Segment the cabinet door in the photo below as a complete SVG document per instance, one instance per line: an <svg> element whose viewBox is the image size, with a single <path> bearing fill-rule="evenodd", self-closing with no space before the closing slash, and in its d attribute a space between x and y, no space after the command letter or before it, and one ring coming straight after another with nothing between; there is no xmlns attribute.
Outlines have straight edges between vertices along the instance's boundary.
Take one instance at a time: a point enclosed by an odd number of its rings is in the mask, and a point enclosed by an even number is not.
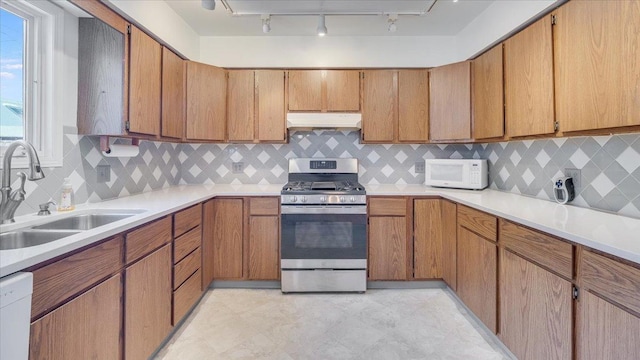
<svg viewBox="0 0 640 360"><path fill-rule="evenodd" d="M455 203L445 200L441 200L442 214L442 239L443 243L442 278L454 292L457 288L457 275L456 273L457 267L457 206Z"/></svg>
<svg viewBox="0 0 640 360"><path fill-rule="evenodd" d="M279 216L250 216L249 221L249 245L249 271L248 278L251 280L278 280L280 276L279 255Z"/></svg>
<svg viewBox="0 0 640 360"><path fill-rule="evenodd" d="M473 73L473 139L481 139L501 137L504 135L504 95L503 72L503 47L501 43L474 60L472 65Z"/></svg>
<svg viewBox="0 0 640 360"><path fill-rule="evenodd" d="M326 86L326 111L360 111L360 72L356 70L327 70L325 78Z"/></svg>
<svg viewBox="0 0 640 360"><path fill-rule="evenodd" d="M214 199L213 219L208 221L212 221L213 231L213 274L215 279L239 279L243 278L243 225L244 221L243 204L243 199Z"/></svg>
<svg viewBox="0 0 640 360"><path fill-rule="evenodd" d="M429 84L428 70L398 70L398 140L401 142L427 142L429 133L428 125L429 121L429 94L428 90Z"/></svg>
<svg viewBox="0 0 640 360"><path fill-rule="evenodd" d="M440 200L436 199L423 199L414 201L414 278L419 279L431 279L442 278L443 270L443 252L442 221Z"/></svg>
<svg viewBox="0 0 640 360"><path fill-rule="evenodd" d="M554 133L554 90L552 28L550 16L546 16L505 41L504 55L505 73L505 103L506 107L505 116L506 132L509 137L549 134Z"/></svg>
<svg viewBox="0 0 640 360"><path fill-rule="evenodd" d="M172 269L171 244L168 244L130 266L125 270L125 356L126 360L146 359L154 352L171 330L172 294Z"/></svg>
<svg viewBox="0 0 640 360"><path fill-rule="evenodd" d="M518 359L572 359L572 283L520 257L505 249L501 249L500 256L500 338Z"/></svg>
<svg viewBox="0 0 640 360"><path fill-rule="evenodd" d="M208 65L195 62L187 62L187 121L186 138L190 140L206 140L221 141L225 139L226 125L226 73L224 69Z"/></svg>
<svg viewBox="0 0 640 360"><path fill-rule="evenodd" d="M369 217L369 259L368 264L370 280L404 280L408 279L407 268L407 250L406 217L376 217Z"/></svg>
<svg viewBox="0 0 640 360"><path fill-rule="evenodd" d="M254 70L230 70L228 73L228 110L227 117L228 141L250 141L254 139L254 85Z"/></svg>
<svg viewBox="0 0 640 360"><path fill-rule="evenodd" d="M628 359L640 359L640 318L586 291L582 291L577 306L576 331L576 359L598 359L605 360Z"/></svg>
<svg viewBox="0 0 640 360"><path fill-rule="evenodd" d="M161 114L161 83L162 49L160 44L142 31L131 25L130 50L129 95L129 110L130 132L154 135L159 135Z"/></svg>
<svg viewBox="0 0 640 360"><path fill-rule="evenodd" d="M288 107L289 111L320 111L322 108L322 70L290 70L288 73L288 88L289 98Z"/></svg>
<svg viewBox="0 0 640 360"><path fill-rule="evenodd" d="M41 318L31 324L29 355L30 359L121 359L121 346L122 310L121 295L122 291L121 276L118 274L89 290L73 300Z"/></svg>
<svg viewBox="0 0 640 360"><path fill-rule="evenodd" d="M462 140L471 138L471 63L467 61L434 68L430 70L429 78L430 84L429 92L430 102L430 139L435 141L442 140Z"/></svg>
<svg viewBox="0 0 640 360"><path fill-rule="evenodd" d="M362 120L363 120L363 128L362 132L363 140L369 142L393 142L397 118L396 112L397 96L397 72L389 70L372 70L364 72L364 78L363 80L364 86Z"/></svg>
<svg viewBox="0 0 640 360"><path fill-rule="evenodd" d="M258 129L257 140L262 141L286 141L285 86L285 73L281 70L256 70L255 74L257 105L257 123Z"/></svg>
<svg viewBox="0 0 640 360"><path fill-rule="evenodd" d="M636 1L571 1L557 10L557 19L554 31L554 56L556 76L556 102L557 118L561 131L572 131L640 125L640 66L638 62L640 55L640 2Z"/></svg>
<svg viewBox="0 0 640 360"><path fill-rule="evenodd" d="M496 333L497 313L497 246L493 243L459 225L458 229L457 260L457 293L460 298L491 331Z"/></svg>
<svg viewBox="0 0 640 360"><path fill-rule="evenodd" d="M185 111L185 101L186 91L185 84L186 68L185 61L168 49L163 46L162 51L162 118L161 135L166 137L181 138L184 136Z"/></svg>
<svg viewBox="0 0 640 360"><path fill-rule="evenodd" d="M207 201L203 206L202 237L202 291L206 290L213 281L214 279L215 241L214 243L216 234L215 229L215 215L216 217L215 207L216 199Z"/></svg>

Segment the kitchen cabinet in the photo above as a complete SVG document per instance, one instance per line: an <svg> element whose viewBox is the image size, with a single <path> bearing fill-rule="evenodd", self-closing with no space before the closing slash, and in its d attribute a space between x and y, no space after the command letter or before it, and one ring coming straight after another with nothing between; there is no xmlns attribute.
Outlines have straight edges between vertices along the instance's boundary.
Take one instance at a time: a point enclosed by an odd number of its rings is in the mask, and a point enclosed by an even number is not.
<svg viewBox="0 0 640 360"><path fill-rule="evenodd" d="M430 141L471 140L471 61L466 61L429 69L429 101Z"/></svg>
<svg viewBox="0 0 640 360"><path fill-rule="evenodd" d="M213 200L213 217L204 221L209 222L213 229L213 275L214 279L243 279L243 243L244 223L243 198L217 198Z"/></svg>
<svg viewBox="0 0 640 360"><path fill-rule="evenodd" d="M29 354L30 359L121 359L121 351L122 307L121 300L122 286L121 275L117 274L91 288L74 299L42 317L31 324Z"/></svg>
<svg viewBox="0 0 640 360"><path fill-rule="evenodd" d="M360 72L356 70L288 70L288 111L313 111L330 112L334 111L347 112L356 112L360 110Z"/></svg>
<svg viewBox="0 0 640 360"><path fill-rule="evenodd" d="M206 290L214 280L215 241L216 231L215 232L214 222L216 214L215 203L216 205L215 199L206 201L203 205L202 221L202 259L201 270L202 282L201 286L202 290Z"/></svg>
<svg viewBox="0 0 640 360"><path fill-rule="evenodd" d="M457 207L456 203L443 199L441 200L442 224L442 242L443 246L442 263L442 278L452 290L456 291L457 287Z"/></svg>
<svg viewBox="0 0 640 360"><path fill-rule="evenodd" d="M187 62L187 104L186 127L186 140L219 141L224 141L226 132L226 118L227 82L226 71L221 68L191 61Z"/></svg>
<svg viewBox="0 0 640 360"><path fill-rule="evenodd" d="M443 257L444 253L443 244L443 223L442 204L440 199L416 199L413 204L414 208L414 279L435 279L443 277Z"/></svg>
<svg viewBox="0 0 640 360"><path fill-rule="evenodd" d="M499 138L504 135L504 94L503 71L503 46L501 44L494 47L472 61L473 109L473 138L476 140L480 139Z"/></svg>
<svg viewBox="0 0 640 360"><path fill-rule="evenodd" d="M553 134L555 130L554 97L554 75L552 25L551 16L545 16L504 42L505 114L506 136L511 137L518 137L536 135Z"/></svg>
<svg viewBox="0 0 640 360"><path fill-rule="evenodd" d="M501 219L499 227L500 261L500 332L499 337L508 348L520 359L571 359L573 346L572 320L573 316L573 285L571 281L573 277L573 246L566 242L535 230Z"/></svg>
<svg viewBox="0 0 640 360"><path fill-rule="evenodd" d="M285 114L285 73L281 70L230 70L228 81L228 112L227 117L228 141L263 141L282 142L286 141Z"/></svg>
<svg viewBox="0 0 640 360"><path fill-rule="evenodd" d="M408 219L412 219L408 214L406 198L382 197L370 197L368 207L368 247L368 280L409 280L412 276L411 254L413 249L409 246L408 235L412 226Z"/></svg>
<svg viewBox="0 0 640 360"><path fill-rule="evenodd" d="M162 47L162 109L161 136L179 139L184 138L184 132L186 101L186 62L166 47Z"/></svg>
<svg viewBox="0 0 640 360"><path fill-rule="evenodd" d="M633 1L570 1L555 11L556 22L554 30L553 58L555 66L556 82L555 81L557 118L561 131L565 132L634 126L640 125L640 67L637 60L640 56L640 3Z"/></svg>
<svg viewBox="0 0 640 360"><path fill-rule="evenodd" d="M361 134L363 142L376 142L393 143L395 136L397 115L397 72L392 70L367 70L363 72L364 77L363 82L363 100L362 123L362 132Z"/></svg>
<svg viewBox="0 0 640 360"><path fill-rule="evenodd" d="M497 332L497 285L498 274L497 270L498 251L496 243L497 218L459 204L457 208L458 213L457 246L457 293L459 297L465 304L493 333Z"/></svg>
<svg viewBox="0 0 640 360"><path fill-rule="evenodd" d="M424 143L428 142L429 134L429 72L425 69L417 69L413 70L398 70L398 90L397 94L398 108L398 142Z"/></svg>
<svg viewBox="0 0 640 360"><path fill-rule="evenodd" d="M150 135L160 135L161 110L162 53L162 48L160 44L137 27L131 25L130 41L129 84L129 132Z"/></svg>
<svg viewBox="0 0 640 360"><path fill-rule="evenodd" d="M280 277L280 253L279 240L280 228L279 199L276 197L269 197L265 198L248 198L249 207L248 240L248 280L278 280Z"/></svg>
<svg viewBox="0 0 640 360"><path fill-rule="evenodd" d="M638 290L640 286L640 268L637 264L633 264L580 247L578 251L578 283L581 287L577 303L576 330L576 359L635 359L640 357L640 345L637 340L640 336L640 298Z"/></svg>

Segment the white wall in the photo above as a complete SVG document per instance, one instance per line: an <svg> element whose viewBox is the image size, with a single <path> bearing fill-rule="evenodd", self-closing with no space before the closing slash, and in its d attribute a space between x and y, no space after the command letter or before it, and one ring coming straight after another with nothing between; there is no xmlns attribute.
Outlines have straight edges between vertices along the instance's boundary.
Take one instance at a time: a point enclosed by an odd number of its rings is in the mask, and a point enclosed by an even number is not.
<svg viewBox="0 0 640 360"><path fill-rule="evenodd" d="M457 58L460 60L468 59L511 32L530 19L535 17L546 9L558 2L558 0L520 0L518 1L497 1L492 4L479 16L462 30L457 36Z"/></svg>
<svg viewBox="0 0 640 360"><path fill-rule="evenodd" d="M200 44L198 35L165 1L131 0L109 0L110 3L132 18L138 23L188 58L192 60L196 60L200 58L199 51Z"/></svg>
<svg viewBox="0 0 640 360"><path fill-rule="evenodd" d="M455 38L451 37L328 37L321 38L314 36L299 37L289 36L260 36L254 37L245 36L241 37L202 37L200 43L200 61L224 67L390 67L425 67L449 63L455 61Z"/></svg>

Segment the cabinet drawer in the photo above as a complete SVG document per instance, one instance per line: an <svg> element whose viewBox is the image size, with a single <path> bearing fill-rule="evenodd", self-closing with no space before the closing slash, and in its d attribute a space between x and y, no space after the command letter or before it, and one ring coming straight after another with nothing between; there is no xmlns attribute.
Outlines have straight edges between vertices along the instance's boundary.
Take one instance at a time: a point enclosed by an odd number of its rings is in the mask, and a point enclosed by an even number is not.
<svg viewBox="0 0 640 360"><path fill-rule="evenodd" d="M196 271L200 269L201 263L201 251L199 247L191 253L181 261L174 266L174 275L173 290L177 289L190 276Z"/></svg>
<svg viewBox="0 0 640 360"><path fill-rule="evenodd" d="M369 215L373 216L376 215L404 216L406 216L407 208L407 204L406 199L402 198L369 198Z"/></svg>
<svg viewBox="0 0 640 360"><path fill-rule="evenodd" d="M171 240L171 217L166 217L164 218L144 226L127 234L126 237L126 262L127 264L153 251Z"/></svg>
<svg viewBox="0 0 640 360"><path fill-rule="evenodd" d="M202 293L201 288L201 272L199 269L173 293L173 325L177 324L198 299Z"/></svg>
<svg viewBox="0 0 640 360"><path fill-rule="evenodd" d="M250 215L278 215L279 209L279 198L269 197L264 198L249 198L249 211Z"/></svg>
<svg viewBox="0 0 640 360"><path fill-rule="evenodd" d="M476 233L492 241L497 241L497 218L493 216L477 210L461 205L459 205L457 214L458 224L463 226Z"/></svg>
<svg viewBox="0 0 640 360"><path fill-rule="evenodd" d="M185 234L179 237L174 240L174 245L173 254L174 264L180 261L188 254L201 245L202 236L201 225L196 227Z"/></svg>
<svg viewBox="0 0 640 360"><path fill-rule="evenodd" d="M543 233L520 226L508 221L500 219L500 244L514 252L539 264L567 279L571 280L573 276L573 246L569 243L559 240Z"/></svg>
<svg viewBox="0 0 640 360"><path fill-rule="evenodd" d="M608 299L640 314L640 269L592 252L584 249L581 254L579 268L580 283L582 287L590 290Z"/></svg>
<svg viewBox="0 0 640 360"><path fill-rule="evenodd" d="M201 224L202 218L202 205L198 204L187 209L181 211L174 214L174 237L177 237L183 234L189 230Z"/></svg>
<svg viewBox="0 0 640 360"><path fill-rule="evenodd" d="M120 270L123 265L123 238L119 236L103 243L90 248L33 271L34 278L31 315L33 320L64 301L86 289L100 280Z"/></svg>

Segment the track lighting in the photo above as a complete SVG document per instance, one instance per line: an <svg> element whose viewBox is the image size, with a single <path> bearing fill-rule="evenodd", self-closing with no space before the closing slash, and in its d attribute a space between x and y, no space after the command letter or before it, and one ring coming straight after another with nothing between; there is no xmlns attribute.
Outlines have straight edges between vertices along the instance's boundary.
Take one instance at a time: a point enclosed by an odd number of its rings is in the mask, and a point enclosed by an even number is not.
<svg viewBox="0 0 640 360"><path fill-rule="evenodd" d="M388 24L389 22L388 28L388 32L389 32L393 33L397 31L396 20L397 22L398 16L397 14L389 14L388 17Z"/></svg>
<svg viewBox="0 0 640 360"><path fill-rule="evenodd" d="M264 13L261 17L262 21L262 29L263 33L268 33L271 31L270 22L270 15L265 15Z"/></svg>
<svg viewBox="0 0 640 360"><path fill-rule="evenodd" d="M328 33L327 28L325 24L325 15L319 15L319 20L317 30L317 35L321 37L325 36Z"/></svg>
<svg viewBox="0 0 640 360"><path fill-rule="evenodd" d="M216 5L215 0L201 0L201 4L202 8L209 10L214 10Z"/></svg>

